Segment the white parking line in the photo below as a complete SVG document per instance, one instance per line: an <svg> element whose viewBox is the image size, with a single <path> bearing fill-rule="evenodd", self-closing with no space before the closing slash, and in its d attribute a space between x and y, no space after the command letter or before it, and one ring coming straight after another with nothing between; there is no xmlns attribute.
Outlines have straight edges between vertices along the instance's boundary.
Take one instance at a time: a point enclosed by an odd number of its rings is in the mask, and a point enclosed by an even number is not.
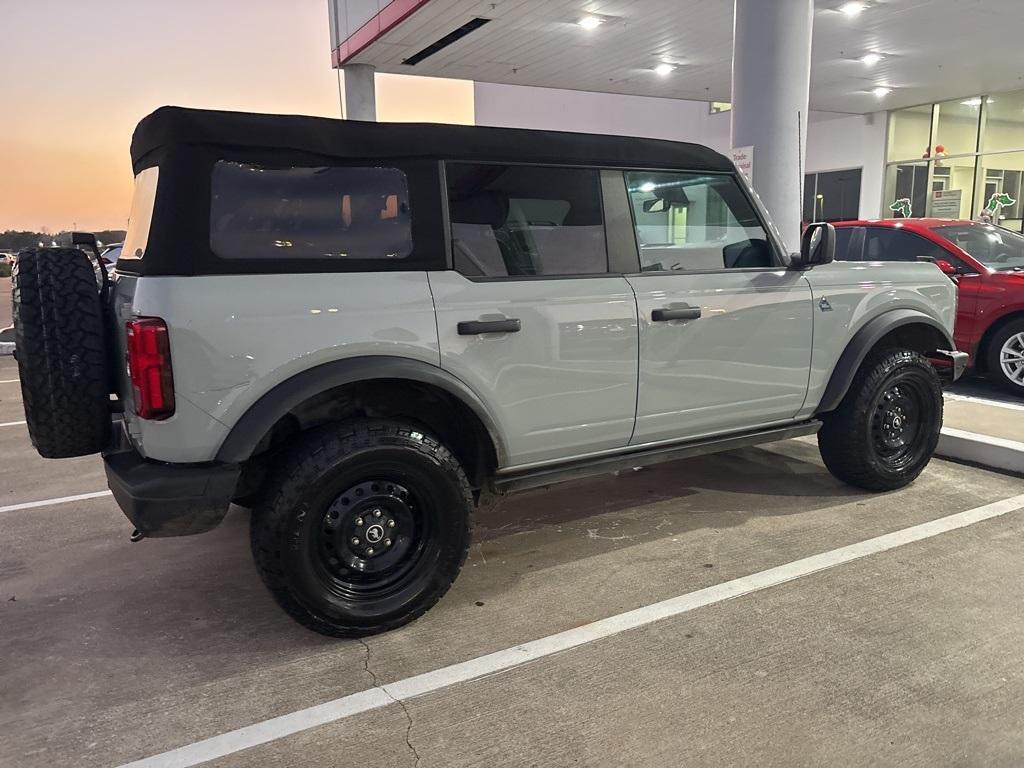
<svg viewBox="0 0 1024 768"><path fill-rule="evenodd" d="M27 509L61 504L78 501L99 498L111 495L111 490L100 491L55 498L37 501L27 502L6 506L0 507L0 513L11 512Z"/></svg>
<svg viewBox="0 0 1024 768"><path fill-rule="evenodd" d="M1024 411L1024 405L1012 403L986 398L969 395L964 395L948 392L943 394L945 398L957 401L970 402L996 407L1013 410Z"/></svg>
<svg viewBox="0 0 1024 768"><path fill-rule="evenodd" d="M244 727L153 756L126 764L121 768L184 768L200 764L322 725L514 668L541 658L723 601L755 592L868 556L932 537L1024 508L1024 494L826 552L590 623L579 627L460 663L370 689Z"/></svg>
<svg viewBox="0 0 1024 768"><path fill-rule="evenodd" d="M0 427L8 427L12 426L23 425L27 422L23 420L21 421L16 421L0 423Z"/></svg>
<svg viewBox="0 0 1024 768"><path fill-rule="evenodd" d="M21 379L12 379L8 380L0 380L0 384L14 383L18 383Z"/></svg>

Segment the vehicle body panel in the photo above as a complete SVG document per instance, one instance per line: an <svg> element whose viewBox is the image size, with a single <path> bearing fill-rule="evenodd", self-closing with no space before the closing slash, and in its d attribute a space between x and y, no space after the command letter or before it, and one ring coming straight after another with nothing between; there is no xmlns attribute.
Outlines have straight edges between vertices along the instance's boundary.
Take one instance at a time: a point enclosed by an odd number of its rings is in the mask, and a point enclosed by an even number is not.
<svg viewBox="0 0 1024 768"><path fill-rule="evenodd" d="M627 277L636 294L640 320L640 358L637 421L631 444L641 444L668 439L690 439L711 433L758 426L793 418L805 399L810 361L812 318L810 288L800 272L783 270L733 270L698 274L674 273L644 273ZM702 315L695 319L653 321L652 311L699 306Z"/></svg>
<svg viewBox="0 0 1024 768"><path fill-rule="evenodd" d="M880 262L834 262L826 265L818 265L804 273L811 287L814 310L814 327L809 384L805 403L798 416L802 418L814 413L821 400L837 362L850 340L869 321L887 311L898 309L910 309L931 318L952 334L955 309L955 288L950 280L936 278L941 274L934 265L924 263Z"/></svg>
<svg viewBox="0 0 1024 768"><path fill-rule="evenodd" d="M638 348L636 304L631 287L623 277L603 276L584 278L471 280L454 271L429 272L430 285L436 305L442 367L464 382L484 400L504 436L510 465L524 465L626 446L634 425ZM515 317L521 324L520 332L459 335L458 323Z"/></svg>
<svg viewBox="0 0 1024 768"><path fill-rule="evenodd" d="M229 429L263 394L300 372L332 360L369 355L399 356L439 365L437 332L426 272L392 272L385 275L364 273L310 275L293 274L186 277L117 277L113 296L118 320L118 359L124 359L124 322L131 317L150 316L163 318L168 325L177 409L173 416L161 422L135 418L129 388L122 374L120 391L126 393L125 422L136 446L144 456L161 461L212 461Z"/></svg>

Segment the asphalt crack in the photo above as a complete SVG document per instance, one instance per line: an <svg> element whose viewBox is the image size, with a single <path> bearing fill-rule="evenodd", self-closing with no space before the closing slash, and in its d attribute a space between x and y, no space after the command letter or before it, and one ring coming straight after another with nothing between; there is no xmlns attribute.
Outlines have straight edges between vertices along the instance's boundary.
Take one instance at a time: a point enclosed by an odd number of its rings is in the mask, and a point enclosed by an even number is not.
<svg viewBox="0 0 1024 768"><path fill-rule="evenodd" d="M407 726L405 736L405 740L408 748L414 759L414 768L419 768L421 761L421 757L417 749L412 742L411 738L411 734L413 726L413 720L410 712L403 701L398 699L391 694L384 685L380 683L375 673L370 666L370 646L363 640L358 638L358 641L363 647L365 651L364 662L364 670L371 679L373 686L380 690L402 709L407 721Z"/></svg>

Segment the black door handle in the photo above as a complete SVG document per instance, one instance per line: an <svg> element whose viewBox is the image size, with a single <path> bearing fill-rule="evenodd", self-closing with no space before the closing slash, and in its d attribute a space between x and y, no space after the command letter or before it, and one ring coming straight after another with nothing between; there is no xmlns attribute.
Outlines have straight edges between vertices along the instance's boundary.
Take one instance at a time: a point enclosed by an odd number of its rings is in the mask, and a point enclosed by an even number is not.
<svg viewBox="0 0 1024 768"><path fill-rule="evenodd" d="M659 322L674 320L678 320L697 319L701 317L701 307L683 307L681 308L664 308L654 309L651 314L652 321Z"/></svg>
<svg viewBox="0 0 1024 768"><path fill-rule="evenodd" d="M521 331L521 321L516 318L507 318L507 319L488 321L465 321L457 323L457 330L459 335L473 335L489 333L513 333Z"/></svg>

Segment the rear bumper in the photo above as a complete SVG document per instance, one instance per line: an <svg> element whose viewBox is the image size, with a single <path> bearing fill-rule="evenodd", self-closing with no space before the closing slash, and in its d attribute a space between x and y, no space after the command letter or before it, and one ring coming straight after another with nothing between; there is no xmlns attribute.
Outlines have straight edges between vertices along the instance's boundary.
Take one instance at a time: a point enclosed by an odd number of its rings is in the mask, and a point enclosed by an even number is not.
<svg viewBox="0 0 1024 768"><path fill-rule="evenodd" d="M949 368L943 369L951 381L957 381L963 374L969 362L969 356L967 352L952 350L937 350L938 353L950 361Z"/></svg>
<svg viewBox="0 0 1024 768"><path fill-rule="evenodd" d="M104 453L103 457L108 484L115 499L127 517L142 535L154 537L182 536L205 532L217 526L223 520L234 494L242 469L236 464L170 464L146 460L132 448L122 448Z"/></svg>

